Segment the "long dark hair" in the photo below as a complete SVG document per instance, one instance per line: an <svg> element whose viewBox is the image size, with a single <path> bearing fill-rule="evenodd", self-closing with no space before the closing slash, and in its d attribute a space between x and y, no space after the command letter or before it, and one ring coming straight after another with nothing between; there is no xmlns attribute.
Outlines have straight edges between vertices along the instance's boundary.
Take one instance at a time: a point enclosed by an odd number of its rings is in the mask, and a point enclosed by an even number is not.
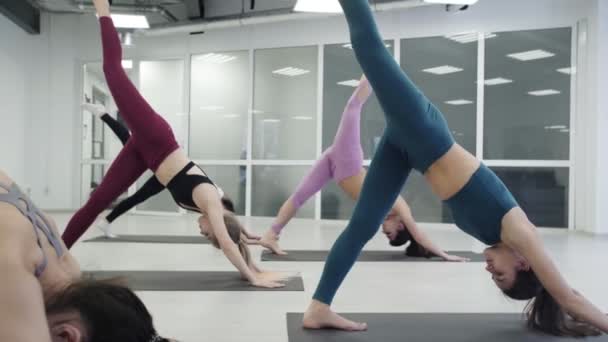
<svg viewBox="0 0 608 342"><path fill-rule="evenodd" d="M404 246L409 240L410 243L406 249L405 254L410 257L419 257L430 258L436 256L418 243L411 235L404 223L404 229L399 231L394 239L389 241L389 244L394 247Z"/></svg>
<svg viewBox="0 0 608 342"><path fill-rule="evenodd" d="M101 281L97 280L82 280L72 284L62 291L47 300L46 305L47 315L74 312L79 314L86 330L87 342L119 341L124 342L166 342L170 340L159 337L154 327L152 317L143 303L132 290L121 284L117 279Z"/></svg>
<svg viewBox="0 0 608 342"><path fill-rule="evenodd" d="M602 333L587 324L580 322L574 320L565 312L551 295L542 285L533 271L529 271L519 270L512 288L502 291L505 295L513 299L520 300L530 300L525 310L528 328L552 335L559 336L578 337L597 336Z"/></svg>

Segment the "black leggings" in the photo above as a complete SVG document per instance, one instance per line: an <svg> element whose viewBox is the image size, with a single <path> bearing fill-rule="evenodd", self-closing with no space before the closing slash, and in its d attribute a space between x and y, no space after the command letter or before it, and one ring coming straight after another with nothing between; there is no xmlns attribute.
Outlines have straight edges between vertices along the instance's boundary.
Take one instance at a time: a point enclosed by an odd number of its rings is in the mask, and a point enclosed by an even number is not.
<svg viewBox="0 0 608 342"><path fill-rule="evenodd" d="M155 176L151 176L146 182L136 193L121 202L112 210L110 214L106 216L106 220L111 223L119 217L141 203L163 191L165 188ZM108 125L108 126L120 140L124 146L131 136L127 128L118 121L107 114L104 114L101 118L102 121Z"/></svg>

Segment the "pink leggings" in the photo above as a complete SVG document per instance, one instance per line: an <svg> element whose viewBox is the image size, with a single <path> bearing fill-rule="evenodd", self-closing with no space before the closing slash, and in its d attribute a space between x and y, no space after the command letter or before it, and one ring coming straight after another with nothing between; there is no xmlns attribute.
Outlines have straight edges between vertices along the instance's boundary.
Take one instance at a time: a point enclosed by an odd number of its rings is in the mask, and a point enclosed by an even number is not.
<svg viewBox="0 0 608 342"><path fill-rule="evenodd" d="M309 199L319 191L331 180L338 182L350 177L357 175L361 170L363 166L363 153L360 141L360 116L363 104L356 97L356 90L349 100L343 113L333 144L324 152L298 186L291 198L292 203L297 210L300 207ZM284 226L275 222L272 227L273 231L278 235ZM367 83L366 79L358 86L360 87Z"/></svg>
<svg viewBox="0 0 608 342"><path fill-rule="evenodd" d="M100 185L95 190L85 205L70 220L62 237L68 249L80 238L101 212L107 208L118 196L126 191L143 173L147 169L155 171L168 155L179 148L178 144L168 123L152 109L129 79L122 66L122 50L118 34L110 17L100 17L104 61L103 68L106 81L120 113L132 133L131 137L112 164Z"/></svg>

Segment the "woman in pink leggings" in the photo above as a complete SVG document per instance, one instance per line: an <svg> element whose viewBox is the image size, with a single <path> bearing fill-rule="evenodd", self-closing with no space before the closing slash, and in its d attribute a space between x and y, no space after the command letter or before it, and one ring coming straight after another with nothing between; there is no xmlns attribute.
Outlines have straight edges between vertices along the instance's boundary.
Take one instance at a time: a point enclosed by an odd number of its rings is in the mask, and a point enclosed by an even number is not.
<svg viewBox="0 0 608 342"><path fill-rule="evenodd" d="M122 53L120 41L110 15L110 6L107 0L94 0L100 23L103 49L103 69L108 86L122 116L132 133L131 137L109 169L105 177L85 205L72 217L62 237L69 249L105 208L139 178L146 169L150 169L158 179L171 193L174 199L181 207L202 213L198 223L202 233L210 239L215 246L221 249L229 260L252 285L262 287L281 287L283 278L277 274L259 272L250 259L246 244L241 239L242 229L232 214L224 212L218 189L202 170L191 161L177 143L170 127L165 120L152 109L128 78L121 65Z"/></svg>
<svg viewBox="0 0 608 342"><path fill-rule="evenodd" d="M284 227L295 215L298 209L309 199L322 189L330 180L334 180L347 195L355 201L359 198L366 172L363 166L363 153L360 141L360 116L363 106L373 91L367 80L363 75L357 88L349 100L343 113L333 144L324 152L301 182L294 193L282 206L271 228L262 237L260 244L276 254L288 254L278 246L279 235ZM426 234L419 229L409 207L403 198L398 197L391 212L384 221L383 231L393 246L399 246L411 241L406 253L410 256L427 256L436 255L447 261L465 261L464 258L447 254L433 243Z"/></svg>

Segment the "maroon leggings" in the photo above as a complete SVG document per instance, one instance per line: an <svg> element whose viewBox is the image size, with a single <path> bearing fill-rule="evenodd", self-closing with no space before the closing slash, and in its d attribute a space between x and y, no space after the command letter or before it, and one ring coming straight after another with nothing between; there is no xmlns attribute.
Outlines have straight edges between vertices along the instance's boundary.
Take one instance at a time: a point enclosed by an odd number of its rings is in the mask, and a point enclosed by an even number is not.
<svg viewBox="0 0 608 342"><path fill-rule="evenodd" d="M101 183L95 190L85 205L70 220L62 237L65 243L69 249L80 238L101 212L107 208L118 196L126 191L142 174L147 169L155 171L168 155L179 148L178 144L168 123L154 111L130 81L122 66L122 50L118 34L110 17L100 17L104 61L103 68L107 84L122 117L131 131L132 136L111 165Z"/></svg>

